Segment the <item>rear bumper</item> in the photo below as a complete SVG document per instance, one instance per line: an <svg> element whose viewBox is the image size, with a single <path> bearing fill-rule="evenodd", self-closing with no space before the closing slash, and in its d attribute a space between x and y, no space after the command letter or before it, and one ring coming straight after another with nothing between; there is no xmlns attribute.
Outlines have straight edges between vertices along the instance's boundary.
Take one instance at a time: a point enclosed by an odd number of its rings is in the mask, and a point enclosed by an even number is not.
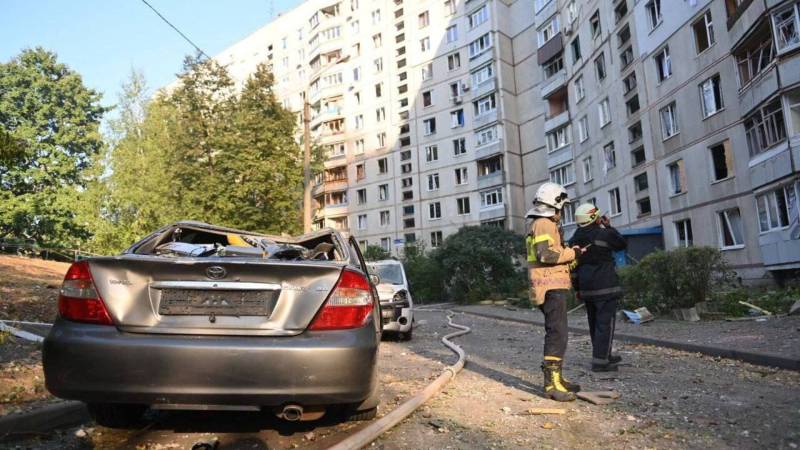
<svg viewBox="0 0 800 450"><path fill-rule="evenodd" d="M412 328L412 309L409 302L381 302L381 312L383 323L383 331L402 333L407 332Z"/></svg>
<svg viewBox="0 0 800 450"><path fill-rule="evenodd" d="M123 332L114 327L73 323L59 319L45 340L43 348L43 363L47 390L56 396L85 402L159 404L276 406L290 402L306 405L356 404L368 398L376 387L379 338L371 321L359 329L321 332L307 332L291 337L257 337L154 335Z"/></svg>

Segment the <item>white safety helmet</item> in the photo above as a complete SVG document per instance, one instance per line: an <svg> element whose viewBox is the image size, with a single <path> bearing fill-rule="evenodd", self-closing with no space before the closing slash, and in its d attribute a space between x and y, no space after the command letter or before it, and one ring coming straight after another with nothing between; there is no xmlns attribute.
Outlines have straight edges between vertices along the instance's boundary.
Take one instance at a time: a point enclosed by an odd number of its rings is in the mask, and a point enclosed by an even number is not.
<svg viewBox="0 0 800 450"><path fill-rule="evenodd" d="M534 207L525 215L528 217L551 217L555 215L557 211L562 209L565 203L569 203L568 195L564 187L556 183L549 182L541 185L537 190L534 200Z"/></svg>
<svg viewBox="0 0 800 450"><path fill-rule="evenodd" d="M590 225L595 222L597 218L601 216L600 210L594 205L590 203L586 203L579 206L575 214L575 218L577 223L579 227L584 227Z"/></svg>

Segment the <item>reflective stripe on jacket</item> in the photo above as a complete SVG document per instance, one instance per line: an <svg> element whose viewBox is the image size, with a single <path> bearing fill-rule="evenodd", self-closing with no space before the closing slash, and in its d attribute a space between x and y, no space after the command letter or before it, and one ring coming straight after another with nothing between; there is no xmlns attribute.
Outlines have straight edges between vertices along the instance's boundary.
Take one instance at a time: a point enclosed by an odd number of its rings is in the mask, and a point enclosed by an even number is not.
<svg viewBox="0 0 800 450"><path fill-rule="evenodd" d="M572 249L563 247L561 233L556 223L549 218L536 218L531 225L530 232L526 239L528 268L530 287L530 300L537 305L543 304L546 292L552 289L570 289L569 263L575 259L575 253Z"/></svg>

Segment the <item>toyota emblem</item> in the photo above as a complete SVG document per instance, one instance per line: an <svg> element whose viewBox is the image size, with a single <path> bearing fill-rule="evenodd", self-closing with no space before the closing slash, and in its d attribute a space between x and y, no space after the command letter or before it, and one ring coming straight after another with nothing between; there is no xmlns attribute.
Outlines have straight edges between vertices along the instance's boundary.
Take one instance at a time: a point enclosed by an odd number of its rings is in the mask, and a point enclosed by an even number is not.
<svg viewBox="0 0 800 450"><path fill-rule="evenodd" d="M225 278L227 274L225 268L218 266L211 266L206 269L206 276L211 279L220 279Z"/></svg>

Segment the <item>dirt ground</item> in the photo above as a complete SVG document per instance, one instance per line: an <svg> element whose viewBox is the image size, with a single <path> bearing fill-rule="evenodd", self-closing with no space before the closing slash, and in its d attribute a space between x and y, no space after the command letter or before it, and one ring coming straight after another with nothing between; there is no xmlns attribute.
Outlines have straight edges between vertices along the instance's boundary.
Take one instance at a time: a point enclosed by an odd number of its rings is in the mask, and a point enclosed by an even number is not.
<svg viewBox="0 0 800 450"><path fill-rule="evenodd" d="M596 374L589 371L590 345L586 337L572 336L567 357L567 376L586 390L615 390L623 395L617 403L600 407L583 402L557 404L540 397L541 372L539 368L543 334L542 328L459 314L454 321L472 327L474 333L457 339L469 356L465 369L439 395L373 444L371 449L432 449L633 448L796 448L800 443L800 373L767 368L654 347L621 344L615 347L624 360L618 373ZM326 448L367 424L325 422L293 425L256 413L180 412L150 414L137 430L110 430L87 423L81 427L41 436L21 436L0 446L8 448L115 448L148 449L187 448L200 439L219 438L221 449L251 449ZM438 340L450 330L442 313L418 312L419 326L411 342L386 341L381 345L380 368L383 388L381 414L391 410L437 376L455 358ZM534 416L523 414L531 407L565 407L566 415Z"/></svg>
<svg viewBox="0 0 800 450"><path fill-rule="evenodd" d="M0 255L0 319L52 323L57 315L58 292L69 265L64 263L12 256Z"/></svg>

